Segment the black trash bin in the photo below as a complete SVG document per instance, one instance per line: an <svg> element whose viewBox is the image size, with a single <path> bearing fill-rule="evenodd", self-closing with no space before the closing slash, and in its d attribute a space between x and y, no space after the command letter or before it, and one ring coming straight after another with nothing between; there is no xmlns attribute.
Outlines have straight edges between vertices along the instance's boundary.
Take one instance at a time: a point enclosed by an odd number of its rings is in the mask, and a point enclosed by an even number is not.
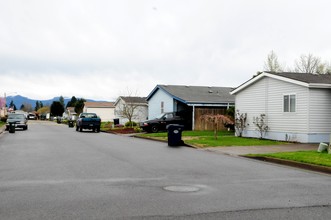
<svg viewBox="0 0 331 220"><path fill-rule="evenodd" d="M113 118L114 124L114 125L118 125L119 123L119 118L115 118L114 120Z"/></svg>
<svg viewBox="0 0 331 220"><path fill-rule="evenodd" d="M182 140L182 132L184 128L184 126L183 125L175 124L171 124L167 126L168 134L168 146L183 146L184 144L184 142Z"/></svg>
<svg viewBox="0 0 331 220"><path fill-rule="evenodd" d="M68 123L69 128L70 127L74 127L74 121L73 120L69 120Z"/></svg>
<svg viewBox="0 0 331 220"><path fill-rule="evenodd" d="M9 133L15 133L16 129L15 123L9 123Z"/></svg>

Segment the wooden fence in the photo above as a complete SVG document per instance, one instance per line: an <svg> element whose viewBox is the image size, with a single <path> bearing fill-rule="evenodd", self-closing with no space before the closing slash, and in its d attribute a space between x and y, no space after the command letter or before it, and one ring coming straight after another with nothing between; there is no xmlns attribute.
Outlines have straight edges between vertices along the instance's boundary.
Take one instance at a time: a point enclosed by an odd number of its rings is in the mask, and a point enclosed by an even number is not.
<svg viewBox="0 0 331 220"><path fill-rule="evenodd" d="M212 122L207 122L201 119L201 116L208 114L211 115L215 115L220 114L225 115L226 111L226 109L212 108L195 108L195 118L194 116L195 124L195 130L213 130L214 128L214 126ZM226 130L226 129L222 123L219 123L218 128L216 129L221 130Z"/></svg>

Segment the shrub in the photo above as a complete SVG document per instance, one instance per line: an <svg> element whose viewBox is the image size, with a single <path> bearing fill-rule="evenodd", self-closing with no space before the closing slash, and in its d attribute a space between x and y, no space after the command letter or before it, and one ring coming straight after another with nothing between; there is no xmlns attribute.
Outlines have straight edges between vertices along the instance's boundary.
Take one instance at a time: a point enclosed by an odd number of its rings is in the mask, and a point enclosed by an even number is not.
<svg viewBox="0 0 331 220"><path fill-rule="evenodd" d="M6 122L7 118L8 117L1 117L1 122Z"/></svg>
<svg viewBox="0 0 331 220"><path fill-rule="evenodd" d="M137 123L133 121L129 122L127 122L125 123L125 127L136 127L137 125Z"/></svg>

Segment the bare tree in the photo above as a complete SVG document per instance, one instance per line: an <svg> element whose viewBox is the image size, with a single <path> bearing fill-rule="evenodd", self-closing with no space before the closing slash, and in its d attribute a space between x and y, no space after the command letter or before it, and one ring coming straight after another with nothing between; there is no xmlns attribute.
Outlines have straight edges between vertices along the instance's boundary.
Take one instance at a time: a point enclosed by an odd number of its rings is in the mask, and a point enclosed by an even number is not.
<svg viewBox="0 0 331 220"><path fill-rule="evenodd" d="M296 72L305 73L310 73L315 74L313 73L318 73L318 69L321 64L322 64L320 58L318 57L313 56L312 54L307 54L309 55L301 55L299 61L298 59L295 63L295 70Z"/></svg>
<svg viewBox="0 0 331 220"><path fill-rule="evenodd" d="M264 64L264 69L265 71L274 72L283 72L283 67L279 64L277 55L276 55L274 51L271 51L268 56L267 58L267 62L266 60Z"/></svg>
<svg viewBox="0 0 331 220"><path fill-rule="evenodd" d="M242 137L242 134L247 125L247 113L240 113L238 109L236 112L235 119L235 131L237 135L237 136Z"/></svg>
<svg viewBox="0 0 331 220"><path fill-rule="evenodd" d="M137 92L133 92L129 90L127 90L127 95L125 96L120 96L116 102L116 103L120 102L118 103L120 104L116 104L116 114L117 114L124 118L128 119L129 123L132 128L133 124L133 119L137 117L140 113L140 107L145 100L145 98L137 96Z"/></svg>
<svg viewBox="0 0 331 220"><path fill-rule="evenodd" d="M269 129L269 127L267 125L266 118L265 120L266 114L260 114L260 117L253 117L253 123L257 128L255 129L259 132L260 138L260 139L264 139L263 138L265 134Z"/></svg>
<svg viewBox="0 0 331 220"><path fill-rule="evenodd" d="M22 110L26 112L31 112L33 109L31 104L29 103L24 103L23 105L22 103L21 110Z"/></svg>

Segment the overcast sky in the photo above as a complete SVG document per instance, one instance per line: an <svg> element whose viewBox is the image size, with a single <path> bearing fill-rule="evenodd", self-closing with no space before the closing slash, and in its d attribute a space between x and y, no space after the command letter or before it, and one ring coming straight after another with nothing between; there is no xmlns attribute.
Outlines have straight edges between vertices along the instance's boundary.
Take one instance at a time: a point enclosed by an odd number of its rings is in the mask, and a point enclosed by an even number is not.
<svg viewBox="0 0 331 220"><path fill-rule="evenodd" d="M31 98L41 100L52 98L56 96L92 98L98 100L114 100L120 95L127 95L129 90L141 96L147 96L157 84L215 86L236 87L249 79L258 71L262 71L267 55L273 50L278 57L280 63L288 67L294 66L294 61L304 54L310 53L324 60L331 61L331 34L330 15L331 1L325 0L110 0L0 0L0 96L5 93L12 95L18 94Z"/></svg>

